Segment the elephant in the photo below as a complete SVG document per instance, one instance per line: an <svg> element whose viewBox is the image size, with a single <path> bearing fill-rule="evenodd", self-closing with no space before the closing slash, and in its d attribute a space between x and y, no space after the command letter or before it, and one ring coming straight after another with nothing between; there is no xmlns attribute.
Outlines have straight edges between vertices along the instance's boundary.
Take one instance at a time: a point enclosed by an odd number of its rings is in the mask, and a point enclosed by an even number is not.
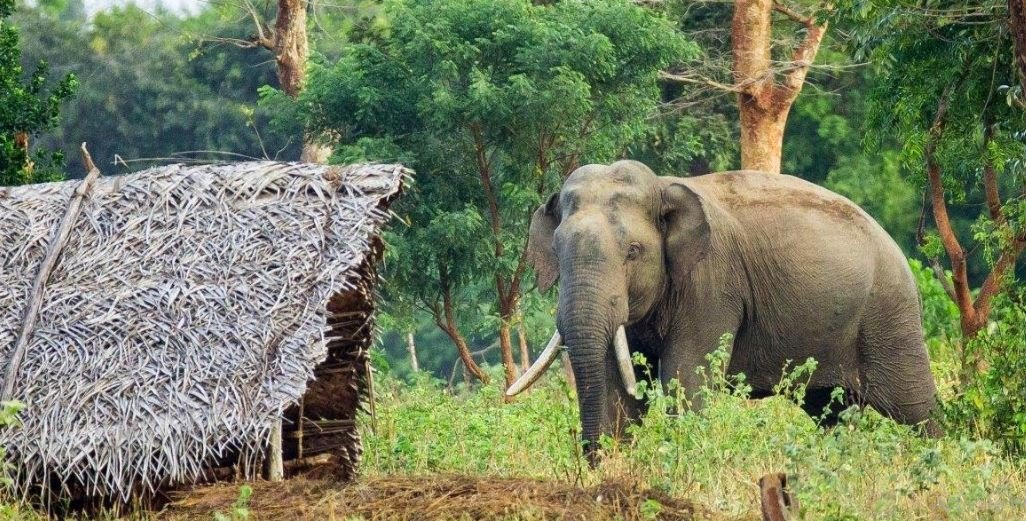
<svg viewBox="0 0 1026 521"><path fill-rule="evenodd" d="M526 255L536 274L537 286L543 292L560 280L555 335L533 366L506 393L512 395L532 384L555 358L561 344L568 350L578 390L583 443L591 458L602 435L622 436L626 423L636 421L645 408L632 389L639 378L652 373L664 387L675 378L694 407L700 407L701 377L696 372L726 333L734 336L726 368L730 374L743 373L755 399L771 395L788 362L813 358L819 363L809 382L804 407L811 416L822 412L836 386L843 389L848 400L870 405L895 420L934 434L940 431L931 416L936 403L936 390L923 337L920 295L906 258L892 238L872 217L848 199L797 177L752 171L728 171L692 177L658 176L641 162L622 160L608 165L594 164L578 167L532 216ZM642 353L654 368L647 373L630 363L634 352Z"/></svg>

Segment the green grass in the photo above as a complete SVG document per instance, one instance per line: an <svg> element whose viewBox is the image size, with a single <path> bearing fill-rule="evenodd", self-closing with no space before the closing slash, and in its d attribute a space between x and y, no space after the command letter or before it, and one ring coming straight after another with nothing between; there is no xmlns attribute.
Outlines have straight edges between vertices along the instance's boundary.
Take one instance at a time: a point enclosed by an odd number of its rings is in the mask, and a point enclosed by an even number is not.
<svg viewBox="0 0 1026 521"><path fill-rule="evenodd" d="M667 414L676 399L656 389L648 391L651 408L641 424L633 428L625 441L606 440L603 465L590 470L578 450L578 421L575 398L557 370L514 404L502 404L500 383L473 390L461 387L451 392L425 377L409 384L385 377L378 389L376 423L366 422L364 475L455 473L544 478L591 485L607 477L626 480L692 500L732 517L750 517L758 513L758 478L768 472L786 471L800 501L805 519L992 519L997 520L1026 519L1026 465L1009 458L990 442L957 438L926 439L872 411L849 410L840 426L824 430L788 399L777 397L759 401L744 399L743 391L727 391L721 374L709 379L705 409L700 413ZM783 394L800 397L809 366L803 366L780 384ZM722 358L713 361L712 374L722 365Z"/></svg>

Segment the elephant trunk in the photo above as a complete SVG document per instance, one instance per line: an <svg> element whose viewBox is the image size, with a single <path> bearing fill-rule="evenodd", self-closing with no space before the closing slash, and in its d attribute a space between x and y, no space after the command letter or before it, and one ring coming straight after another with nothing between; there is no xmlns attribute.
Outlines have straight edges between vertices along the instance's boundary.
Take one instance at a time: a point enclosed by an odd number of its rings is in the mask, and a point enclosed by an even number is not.
<svg viewBox="0 0 1026 521"><path fill-rule="evenodd" d="M557 324L569 352L576 382L582 427L582 435L586 453L592 461L601 435L611 431L608 415L608 386L620 378L610 372L609 360L614 336L626 318L626 309L615 309L619 307L626 307L624 299L610 298L609 277L600 270L577 270L573 274L565 278L560 296Z"/></svg>

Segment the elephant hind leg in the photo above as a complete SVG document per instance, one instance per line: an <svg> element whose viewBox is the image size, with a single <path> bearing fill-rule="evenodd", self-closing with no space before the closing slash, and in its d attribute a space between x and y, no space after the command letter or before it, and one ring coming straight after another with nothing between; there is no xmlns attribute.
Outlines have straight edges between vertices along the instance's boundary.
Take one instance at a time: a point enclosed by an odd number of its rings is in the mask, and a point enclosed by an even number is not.
<svg viewBox="0 0 1026 521"><path fill-rule="evenodd" d="M893 310L885 310L877 320L865 324L860 332L859 359L859 401L871 405L883 414L901 423L912 425L923 425L926 434L933 436L941 434L940 428L932 417L936 404L936 389L919 321L918 301L914 312L898 313ZM905 323L894 317L910 317L914 318Z"/></svg>
<svg viewBox="0 0 1026 521"><path fill-rule="evenodd" d="M806 413L824 427L832 427L838 424L840 420L840 413L856 402L856 394L847 389L843 388L841 398L839 402L835 400L833 387L818 387L807 389L801 407Z"/></svg>

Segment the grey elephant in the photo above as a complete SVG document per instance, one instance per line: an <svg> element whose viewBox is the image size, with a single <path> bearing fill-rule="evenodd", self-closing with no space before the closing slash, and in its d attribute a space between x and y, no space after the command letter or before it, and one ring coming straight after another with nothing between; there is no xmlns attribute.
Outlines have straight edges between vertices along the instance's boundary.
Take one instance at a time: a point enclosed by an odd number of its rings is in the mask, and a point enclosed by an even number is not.
<svg viewBox="0 0 1026 521"><path fill-rule="evenodd" d="M601 434L620 435L625 422L636 419L643 409L632 388L643 373L630 362L633 351L643 353L664 385L675 378L693 400L702 382L696 371L726 332L734 335L727 371L745 374L756 398L770 395L788 361L817 360L804 407L811 415L821 413L835 387L843 387L849 400L868 404L901 423L923 425L930 434L938 431L930 417L937 395L923 338L919 295L905 256L889 235L865 212L846 198L796 177L744 171L725 172L687 178L657 176L646 166L636 161L621 161L610 164L579 167L532 217L527 253L542 292L560 279L556 334L533 366L506 392L513 395L530 385L555 358L560 344L567 346L577 384L583 439L591 456Z"/></svg>

